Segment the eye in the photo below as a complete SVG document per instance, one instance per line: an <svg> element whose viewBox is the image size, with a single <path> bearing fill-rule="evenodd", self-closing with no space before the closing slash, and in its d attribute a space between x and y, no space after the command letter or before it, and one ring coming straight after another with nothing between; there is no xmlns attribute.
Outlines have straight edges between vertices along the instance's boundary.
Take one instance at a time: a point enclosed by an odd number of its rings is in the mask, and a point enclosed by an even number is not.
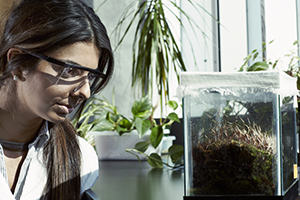
<svg viewBox="0 0 300 200"><path fill-rule="evenodd" d="M79 76L83 74L83 71L82 70L70 67L69 68L65 68L63 72L62 77L67 78L69 78Z"/></svg>
<svg viewBox="0 0 300 200"><path fill-rule="evenodd" d="M88 79L91 80L92 80L98 77L96 74L90 72L88 75Z"/></svg>
<svg viewBox="0 0 300 200"><path fill-rule="evenodd" d="M92 84L94 81L98 76L92 73L89 73L88 76L88 80L90 85L92 85Z"/></svg>

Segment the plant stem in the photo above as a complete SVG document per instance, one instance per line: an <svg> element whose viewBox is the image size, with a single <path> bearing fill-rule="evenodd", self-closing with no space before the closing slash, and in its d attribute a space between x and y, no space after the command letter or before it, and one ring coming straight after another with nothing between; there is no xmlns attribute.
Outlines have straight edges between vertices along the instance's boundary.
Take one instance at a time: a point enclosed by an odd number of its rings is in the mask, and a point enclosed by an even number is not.
<svg viewBox="0 0 300 200"><path fill-rule="evenodd" d="M149 159L155 160L156 161L164 165L173 169L175 169L181 167L181 165L177 166L172 166L168 164L168 163L161 160L156 159L152 157L151 157L143 152L140 151L136 149L132 148L133 149L126 149L126 152L131 153L131 154L136 156L140 163L141 163L141 161L138 155L139 154L141 154L148 158ZM136 154L137 152L138 154Z"/></svg>

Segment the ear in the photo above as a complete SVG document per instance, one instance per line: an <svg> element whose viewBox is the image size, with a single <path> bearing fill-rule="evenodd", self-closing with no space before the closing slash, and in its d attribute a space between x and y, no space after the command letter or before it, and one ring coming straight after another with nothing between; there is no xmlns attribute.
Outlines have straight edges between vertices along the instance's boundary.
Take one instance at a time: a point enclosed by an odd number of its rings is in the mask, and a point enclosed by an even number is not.
<svg viewBox="0 0 300 200"><path fill-rule="evenodd" d="M19 54L22 54L23 53L22 50L21 50L18 48L13 47L9 49L7 53L7 59L8 63L12 58L13 60L13 57ZM16 76L18 77L18 79L22 80L22 72L19 68L17 69L13 69L11 72L11 73L13 77Z"/></svg>
<svg viewBox="0 0 300 200"><path fill-rule="evenodd" d="M23 53L21 52L23 51L17 48L13 47L9 49L7 53L7 61L10 61L15 55Z"/></svg>

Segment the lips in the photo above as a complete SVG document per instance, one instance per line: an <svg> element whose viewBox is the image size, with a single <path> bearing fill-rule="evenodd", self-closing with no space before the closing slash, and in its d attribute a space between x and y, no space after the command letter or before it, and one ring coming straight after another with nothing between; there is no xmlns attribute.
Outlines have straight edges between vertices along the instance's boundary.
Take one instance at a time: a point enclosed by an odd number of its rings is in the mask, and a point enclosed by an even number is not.
<svg viewBox="0 0 300 200"><path fill-rule="evenodd" d="M58 106L62 112L66 114L70 114L74 109L75 108L67 105L59 104L58 105Z"/></svg>

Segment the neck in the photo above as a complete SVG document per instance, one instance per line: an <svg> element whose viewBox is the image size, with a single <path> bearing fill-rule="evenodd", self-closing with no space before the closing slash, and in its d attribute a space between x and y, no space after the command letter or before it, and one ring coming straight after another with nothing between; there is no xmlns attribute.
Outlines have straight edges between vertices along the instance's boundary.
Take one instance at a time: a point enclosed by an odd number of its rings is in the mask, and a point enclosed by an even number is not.
<svg viewBox="0 0 300 200"><path fill-rule="evenodd" d="M0 100L1 98L0 105L0 139L12 142L21 143L26 143L32 141L36 137L40 127L43 121L44 120L35 116L29 116L25 109L23 105L15 100L15 95L10 93L10 87L4 87L4 86L0 88ZM7 102L13 102L12 104Z"/></svg>
<svg viewBox="0 0 300 200"><path fill-rule="evenodd" d="M29 143L18 143L2 140L0 138L0 144L1 144L3 149L13 151L18 151L22 152L23 151L27 151L28 149L28 147Z"/></svg>
<svg viewBox="0 0 300 200"><path fill-rule="evenodd" d="M12 142L21 143L26 143L32 141L37 135L40 127L43 121L43 119L39 118L40 119L27 120L23 118L25 117L17 116L15 115L4 111L0 109L0 139Z"/></svg>

